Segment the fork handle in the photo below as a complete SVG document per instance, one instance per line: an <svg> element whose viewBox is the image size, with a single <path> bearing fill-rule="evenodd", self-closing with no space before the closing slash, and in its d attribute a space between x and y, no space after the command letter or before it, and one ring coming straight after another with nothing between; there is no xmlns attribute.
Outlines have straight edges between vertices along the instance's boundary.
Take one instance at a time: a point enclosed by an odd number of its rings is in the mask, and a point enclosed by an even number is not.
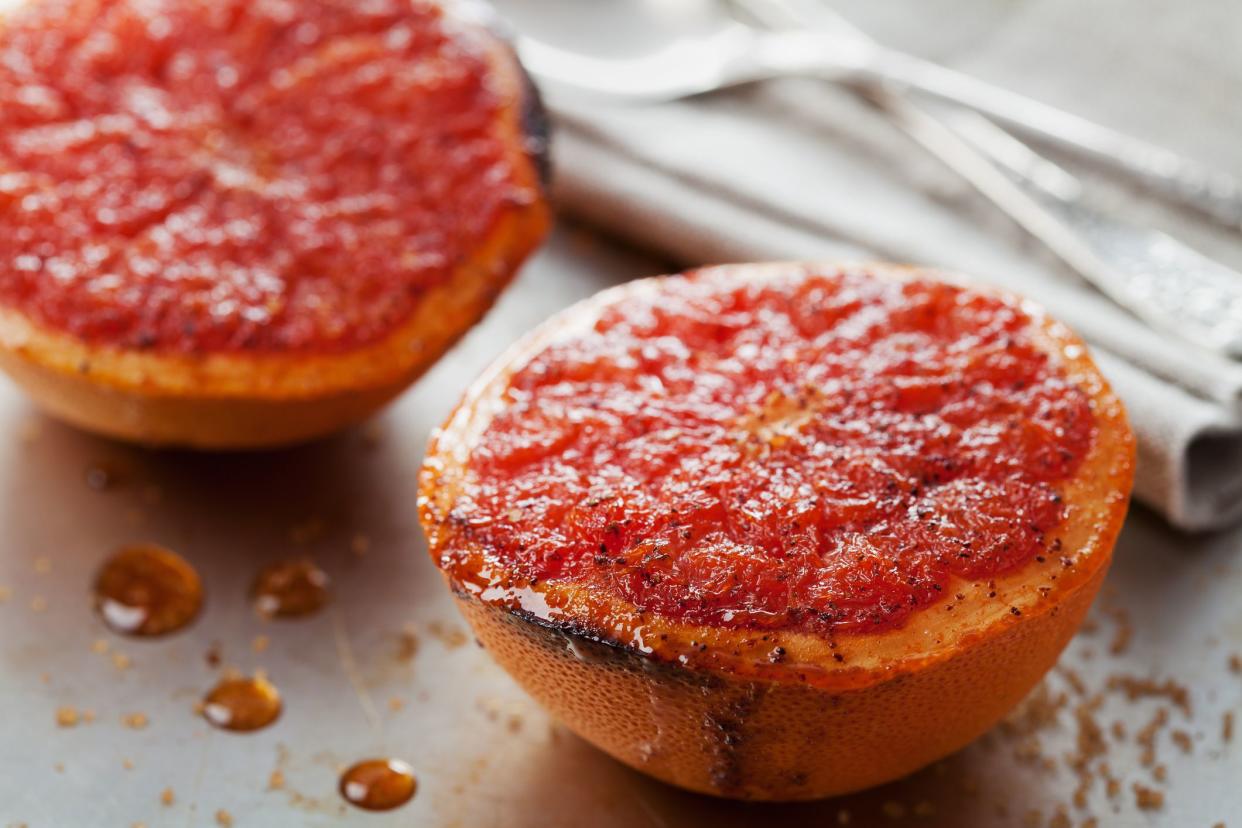
<svg viewBox="0 0 1242 828"><path fill-rule="evenodd" d="M1237 179L1162 148L954 70L896 51L876 47L851 68L853 77L867 85L876 85L894 92L913 92L973 109L1030 136L1055 145L1139 181L1163 197L1189 207L1232 229L1242 230L1242 188Z"/></svg>

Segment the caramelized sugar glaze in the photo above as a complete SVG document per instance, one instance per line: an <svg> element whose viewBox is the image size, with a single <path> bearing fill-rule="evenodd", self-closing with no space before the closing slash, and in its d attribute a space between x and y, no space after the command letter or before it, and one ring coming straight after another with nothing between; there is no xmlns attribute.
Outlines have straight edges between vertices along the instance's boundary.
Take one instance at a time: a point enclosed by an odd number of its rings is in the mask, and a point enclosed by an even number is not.
<svg viewBox="0 0 1242 828"><path fill-rule="evenodd" d="M502 102L493 91L484 34L447 18L434 4L413 0L266 2L243 0L33 0L6 17L0 27L0 302L43 326L88 343L163 353L337 353L377 342L411 316L424 294L447 280L509 206L539 197L495 127Z"/></svg>
<svg viewBox="0 0 1242 828"><path fill-rule="evenodd" d="M754 282L725 269L701 272L603 303L590 327L556 338L513 370L492 416L472 442L461 488L441 521L440 565L463 590L554 616L571 585L574 605L616 606L698 626L823 634L887 631L951 597L953 579L987 581L1057 553L1065 506L1060 485L1073 476L1092 447L1096 429L1091 398L1048 353L1043 317L1009 297L928 278L878 279L864 271L787 268L778 277ZM614 619L574 614L575 619L602 637L611 637Z"/></svg>
<svg viewBox="0 0 1242 828"><path fill-rule="evenodd" d="M1134 442L1121 407L1076 337L1031 305L936 272L882 265L750 264L624 284L569 309L518 343L476 382L430 446L420 488L421 516L432 550L479 642L526 690L579 735L633 768L691 790L748 800L808 799L845 793L895 779L959 749L1001 719L1049 670L1081 622L1108 569L1133 480Z"/></svg>
<svg viewBox="0 0 1242 828"><path fill-rule="evenodd" d="M153 544L136 544L122 548L105 561L96 575L93 598L96 611L107 625L116 632L138 636L159 636L179 630L194 620L202 608L204 591L199 574L188 561L170 550Z"/></svg>
<svg viewBox="0 0 1242 828"><path fill-rule="evenodd" d="M408 764L398 759L372 759L359 762L344 771L340 778L338 787L343 798L350 803L365 810L378 811L392 810L408 802L414 795L417 788L417 781L412 770Z"/></svg>

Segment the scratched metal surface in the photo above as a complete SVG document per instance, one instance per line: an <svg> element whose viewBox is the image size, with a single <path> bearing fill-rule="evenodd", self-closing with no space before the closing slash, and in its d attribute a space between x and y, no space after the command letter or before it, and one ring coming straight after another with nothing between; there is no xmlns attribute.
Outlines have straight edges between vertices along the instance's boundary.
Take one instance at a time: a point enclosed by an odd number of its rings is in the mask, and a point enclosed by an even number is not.
<svg viewBox="0 0 1242 828"><path fill-rule="evenodd" d="M0 384L0 580L7 596L0 606L0 826L211 826L224 808L238 826L750 826L792 821L831 826L845 809L854 825L887 824L900 808L912 824L959 826L1054 824L1055 803L1069 803L1078 780L1062 763L1050 771L1032 756L1029 738L993 735L939 766L881 790L830 802L793 806L742 806L675 791L622 767L554 725L469 641L425 552L414 509L415 477L426 436L468 382L506 343L554 310L603 286L661 269L657 264L569 229L560 231L483 324L374 425L303 449L241 457L146 452L86 436L38 416L7 384ZM1222 713L1242 709L1242 677L1228 671L1228 654L1242 648L1241 532L1198 538L1177 536L1141 510L1130 518L1109 583L1112 604L1129 610L1135 635L1120 657L1106 654L1115 633L1111 616L1099 615L1099 631L1076 640L1065 659L1093 692L1112 674L1175 678L1191 687L1193 716L1175 711L1157 740L1158 759L1168 766L1168 784L1153 784L1132 738L1160 703L1107 694L1098 719L1125 721L1129 737L1104 754L1125 789L1113 800L1098 781L1087 795L1087 810L1069 808L1075 826L1091 813L1104 825L1242 825L1242 749L1221 739ZM205 611L191 628L160 640L132 640L108 634L92 614L87 596L94 568L116 545L140 540L163 542L187 556L203 574L208 593ZM204 657L216 641L227 665L266 669L285 697L285 712L274 726L250 735L214 731L193 713L193 704L218 675ZM250 609L246 587L263 562L298 554L313 555L334 579L332 609L305 621L263 622ZM408 806L387 814L369 814L346 807L335 793L339 766L375 754L403 756L418 772L420 791ZM1037 735L1041 755L1056 758L1074 749L1078 728L1068 710ZM1139 811L1129 786L1137 780L1167 793L1161 811ZM118 470L118 484L102 493L84 484L85 470L103 462ZM63 704L93 711L94 722L58 728L54 711ZM139 711L150 719L141 731L123 726L121 717ZM416 654L403 653L402 631L409 626L419 637ZM1190 754L1170 740L1178 727L1191 734ZM350 549L359 532L371 541L364 557ZM287 780L282 791L266 789L277 768ZM271 638L263 653L251 646L258 634ZM112 661L118 651L133 662L122 671ZM176 795L171 807L159 801L165 787Z"/></svg>

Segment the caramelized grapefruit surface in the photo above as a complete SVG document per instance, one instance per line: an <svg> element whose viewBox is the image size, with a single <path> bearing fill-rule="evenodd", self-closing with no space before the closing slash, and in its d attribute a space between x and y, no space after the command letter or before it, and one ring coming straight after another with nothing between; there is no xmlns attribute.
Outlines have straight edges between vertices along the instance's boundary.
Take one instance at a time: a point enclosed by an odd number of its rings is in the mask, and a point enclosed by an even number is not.
<svg viewBox="0 0 1242 828"><path fill-rule="evenodd" d="M529 693L583 738L636 769L689 790L742 799L777 800L826 797L890 781L951 753L989 729L1041 679L1079 626L1107 572L1133 480L1134 441L1122 409L1076 336L1031 305L937 272L879 264L844 266L776 263L727 266L621 285L563 312L510 349L472 387L430 445L420 485L420 514L431 548L479 642Z"/></svg>
<svg viewBox="0 0 1242 828"><path fill-rule="evenodd" d="M31 0L0 23L0 304L84 343L163 353L335 354L378 342L410 318L429 291L448 282L509 208L539 198L523 155L505 144L514 138L496 127L504 104L488 56L489 36L418 0L270 0Z"/></svg>
<svg viewBox="0 0 1242 828"><path fill-rule="evenodd" d="M616 290L575 311L479 385L447 428L452 441L429 465L426 491L451 479L451 501L428 494L433 552L455 585L473 595L547 618L567 620L597 637L619 639L615 607L627 608L627 632L669 624L760 633L791 632L830 637L895 630L935 607L962 601L955 583L987 584L1030 567L1061 569L1066 488L1096 444L1096 385L1068 373L1068 362L1084 358L1081 345L1049 339L1049 321L1036 309L1010 297L916 273L790 266L715 268Z"/></svg>

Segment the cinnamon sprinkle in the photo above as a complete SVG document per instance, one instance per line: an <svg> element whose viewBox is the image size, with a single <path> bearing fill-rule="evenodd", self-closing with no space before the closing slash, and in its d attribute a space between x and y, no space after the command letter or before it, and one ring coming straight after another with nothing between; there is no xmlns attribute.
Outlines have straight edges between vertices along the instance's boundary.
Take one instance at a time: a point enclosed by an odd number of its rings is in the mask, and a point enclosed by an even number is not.
<svg viewBox="0 0 1242 828"><path fill-rule="evenodd" d="M1164 698L1179 708L1188 719L1192 714L1187 687L1169 679L1159 682L1152 679L1140 678L1121 674L1117 674L1109 677L1107 685L1109 690L1119 690L1125 693L1129 701L1135 701L1144 698Z"/></svg>
<svg viewBox="0 0 1242 828"><path fill-rule="evenodd" d="M1135 782L1132 787L1135 795L1136 806L1142 810L1158 810L1163 808L1165 796L1162 792Z"/></svg>

